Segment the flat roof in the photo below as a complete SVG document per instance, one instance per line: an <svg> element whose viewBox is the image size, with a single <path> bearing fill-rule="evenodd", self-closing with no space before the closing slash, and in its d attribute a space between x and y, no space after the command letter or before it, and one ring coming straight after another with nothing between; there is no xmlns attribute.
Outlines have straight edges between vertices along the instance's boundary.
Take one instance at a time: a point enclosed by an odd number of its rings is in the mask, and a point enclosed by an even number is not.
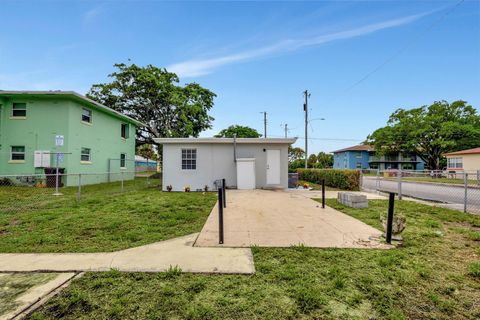
<svg viewBox="0 0 480 320"><path fill-rule="evenodd" d="M142 127L147 125L130 117L110 108L80 94L76 92L72 91L63 91L59 90L51 91L12 91L0 90L0 97L23 96L63 96L72 98L75 100L79 100L99 109L107 113L123 119L135 124L136 125Z"/></svg>
<svg viewBox="0 0 480 320"><path fill-rule="evenodd" d="M234 144L234 138L153 138L154 141L160 144ZM292 144L296 142L297 138L236 138L236 143L239 144Z"/></svg>
<svg viewBox="0 0 480 320"><path fill-rule="evenodd" d="M444 156L464 155L471 154L480 154L480 147L478 147L476 148L469 149L453 152L444 154Z"/></svg>

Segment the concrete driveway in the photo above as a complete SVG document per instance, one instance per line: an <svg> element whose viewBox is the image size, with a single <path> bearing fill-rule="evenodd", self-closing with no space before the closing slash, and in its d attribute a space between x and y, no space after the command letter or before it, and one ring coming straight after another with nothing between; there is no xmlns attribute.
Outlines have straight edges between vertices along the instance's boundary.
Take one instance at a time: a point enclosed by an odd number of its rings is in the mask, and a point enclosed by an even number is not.
<svg viewBox="0 0 480 320"><path fill-rule="evenodd" d="M224 245L218 245L218 204L214 207L194 246L206 246L249 247L255 245L267 247L287 247L301 244L311 247L364 248L388 248L380 238L382 232L358 220L329 207L322 209L321 204L300 193L284 191L252 190L253 191L227 190L227 207L224 211Z"/></svg>

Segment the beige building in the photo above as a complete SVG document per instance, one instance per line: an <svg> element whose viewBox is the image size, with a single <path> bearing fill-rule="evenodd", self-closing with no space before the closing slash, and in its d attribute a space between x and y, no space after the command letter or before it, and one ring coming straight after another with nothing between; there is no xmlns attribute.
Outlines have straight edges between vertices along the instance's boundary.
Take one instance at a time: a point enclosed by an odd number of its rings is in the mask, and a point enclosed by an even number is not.
<svg viewBox="0 0 480 320"><path fill-rule="evenodd" d="M480 147L470 149L453 152L445 154L447 161L447 170L452 171L460 171L475 172L480 170Z"/></svg>

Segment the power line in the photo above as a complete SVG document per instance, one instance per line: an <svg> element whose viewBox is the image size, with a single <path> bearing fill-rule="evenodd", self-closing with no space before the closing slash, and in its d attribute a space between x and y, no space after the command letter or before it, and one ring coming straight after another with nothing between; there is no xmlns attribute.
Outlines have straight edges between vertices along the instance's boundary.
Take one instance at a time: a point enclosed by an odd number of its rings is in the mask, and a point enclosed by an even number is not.
<svg viewBox="0 0 480 320"><path fill-rule="evenodd" d="M348 87L345 91L346 93L352 89L366 80L372 75L381 69L386 65L393 60L416 42L424 37L426 33L432 29L441 22L449 15L459 7L465 0L461 0L454 5L447 11L425 29L421 32L416 35L412 40L408 42L391 56L384 61L371 71L359 80Z"/></svg>

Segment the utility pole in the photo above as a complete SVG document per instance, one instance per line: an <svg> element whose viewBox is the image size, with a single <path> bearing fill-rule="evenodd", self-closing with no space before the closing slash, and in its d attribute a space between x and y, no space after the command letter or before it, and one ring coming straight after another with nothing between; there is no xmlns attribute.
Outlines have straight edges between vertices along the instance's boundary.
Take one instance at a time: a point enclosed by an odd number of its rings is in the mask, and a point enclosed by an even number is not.
<svg viewBox="0 0 480 320"><path fill-rule="evenodd" d="M288 124L284 124L285 138L287 138L288 134Z"/></svg>
<svg viewBox="0 0 480 320"><path fill-rule="evenodd" d="M308 122L308 99L310 96L310 92L309 94L308 90L303 91L305 99L304 105L305 119L305 169L309 168L308 167Z"/></svg>
<svg viewBox="0 0 480 320"><path fill-rule="evenodd" d="M263 113L264 117L264 138L267 138L267 112L265 111L263 112L259 112L262 113Z"/></svg>

